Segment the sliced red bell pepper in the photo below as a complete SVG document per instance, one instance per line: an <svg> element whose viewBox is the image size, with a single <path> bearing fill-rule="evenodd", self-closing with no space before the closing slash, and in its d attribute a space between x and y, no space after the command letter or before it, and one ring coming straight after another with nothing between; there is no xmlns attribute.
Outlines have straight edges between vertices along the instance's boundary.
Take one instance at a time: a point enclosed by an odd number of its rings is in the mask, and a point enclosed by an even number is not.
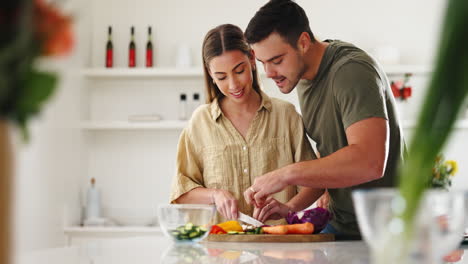
<svg viewBox="0 0 468 264"><path fill-rule="evenodd" d="M210 231L210 234L226 234L227 232L223 229L220 227L216 225L213 225Z"/></svg>

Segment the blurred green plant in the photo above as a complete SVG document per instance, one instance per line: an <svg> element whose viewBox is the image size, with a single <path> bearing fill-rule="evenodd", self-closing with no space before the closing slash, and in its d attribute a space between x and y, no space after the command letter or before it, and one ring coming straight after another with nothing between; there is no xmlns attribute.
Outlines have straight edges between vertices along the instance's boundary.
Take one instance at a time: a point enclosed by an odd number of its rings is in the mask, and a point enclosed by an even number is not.
<svg viewBox="0 0 468 264"><path fill-rule="evenodd" d="M454 160L445 160L443 155L441 154L437 156L432 169L432 173L431 188L441 188L447 190L451 186L451 182L453 177L458 171L458 163Z"/></svg>
<svg viewBox="0 0 468 264"><path fill-rule="evenodd" d="M447 7L441 33L439 47L434 70L412 140L409 146L409 153L405 163L400 165L399 178L399 189L406 202L405 209L401 216L405 224L406 232L409 236L411 232L410 228L424 192L430 185L433 163L447 141L461 109L468 91L468 50L466 46L468 42L468 0L448 0Z"/></svg>
<svg viewBox="0 0 468 264"><path fill-rule="evenodd" d="M53 94L57 83L57 77L55 73L40 71L35 64L39 57L66 55L73 47L73 36L71 30L71 18L64 15L50 3L43 0L3 0L0 7L0 120L11 120L19 126L26 142L29 138L27 124L31 117L39 113L47 99Z"/></svg>

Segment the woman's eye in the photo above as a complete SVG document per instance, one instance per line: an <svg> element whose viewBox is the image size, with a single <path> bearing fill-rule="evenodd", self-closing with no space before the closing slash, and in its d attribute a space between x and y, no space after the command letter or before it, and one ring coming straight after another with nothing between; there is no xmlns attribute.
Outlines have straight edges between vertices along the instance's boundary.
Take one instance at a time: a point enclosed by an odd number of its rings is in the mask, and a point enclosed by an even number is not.
<svg viewBox="0 0 468 264"><path fill-rule="evenodd" d="M238 74L242 74L243 73L245 69L243 69L240 71L235 72Z"/></svg>
<svg viewBox="0 0 468 264"><path fill-rule="evenodd" d="M227 77L224 77L220 78L216 78L220 81L227 79L225 78Z"/></svg>

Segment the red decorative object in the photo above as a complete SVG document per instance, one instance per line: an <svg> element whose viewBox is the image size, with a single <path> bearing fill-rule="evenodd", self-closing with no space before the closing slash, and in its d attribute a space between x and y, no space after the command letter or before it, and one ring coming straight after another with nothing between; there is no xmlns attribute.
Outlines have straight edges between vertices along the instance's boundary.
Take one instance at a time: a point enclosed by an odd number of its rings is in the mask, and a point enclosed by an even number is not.
<svg viewBox="0 0 468 264"><path fill-rule="evenodd" d="M411 73L406 73L404 76L404 80L402 81L393 81L391 82L391 86L392 92L395 98L403 100L406 100L411 97L412 93L412 87L408 85L409 80L412 75Z"/></svg>

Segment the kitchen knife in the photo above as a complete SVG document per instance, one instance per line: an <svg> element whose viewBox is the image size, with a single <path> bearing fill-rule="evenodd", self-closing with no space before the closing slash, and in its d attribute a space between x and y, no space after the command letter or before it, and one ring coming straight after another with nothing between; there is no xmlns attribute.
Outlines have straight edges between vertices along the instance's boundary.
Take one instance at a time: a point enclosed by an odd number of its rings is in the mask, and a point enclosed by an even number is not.
<svg viewBox="0 0 468 264"><path fill-rule="evenodd" d="M239 220L243 222L251 225L257 227L264 225L263 223L255 219L254 218L244 214L240 212L239 213L238 221Z"/></svg>

